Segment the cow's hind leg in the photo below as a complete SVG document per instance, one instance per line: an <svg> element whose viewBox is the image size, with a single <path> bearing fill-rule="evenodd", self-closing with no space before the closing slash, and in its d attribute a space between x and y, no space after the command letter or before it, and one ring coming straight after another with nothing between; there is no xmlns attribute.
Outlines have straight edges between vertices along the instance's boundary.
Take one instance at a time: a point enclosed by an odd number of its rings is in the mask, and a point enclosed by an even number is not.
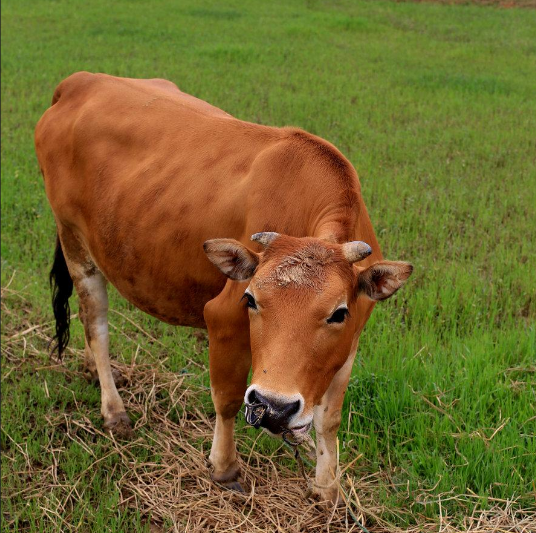
<svg viewBox="0 0 536 533"><path fill-rule="evenodd" d="M99 377L95 357L93 353L86 337L85 342L83 367L87 380L95 385L99 384ZM118 369L112 367L112 374L116 387L121 387L127 384L128 380ZM84 324L83 311L80 309L80 317L83 324Z"/></svg>
<svg viewBox="0 0 536 533"><path fill-rule="evenodd" d="M234 285L230 281L220 295L206 304L204 313L209 333L209 354L211 391L216 413L216 421L212 446L209 459L213 467L212 479L230 489L242 491L239 479L240 473L234 439L234 431L235 417L240 409L247 386L247 379L251 363L248 320L243 308L235 303L241 298Z"/></svg>
<svg viewBox="0 0 536 533"><path fill-rule="evenodd" d="M89 254L71 230L58 228L61 242L68 268L80 301L81 316L84 327L86 344L85 349L85 362L89 371L99 380L101 391L101 413L104 419L104 428L112 431L119 436L125 437L131 434L131 424L122 400L117 390L110 362L108 347L109 342L107 314L108 310L108 301L105 278L93 262Z"/></svg>
<svg viewBox="0 0 536 533"><path fill-rule="evenodd" d="M85 337L84 359L83 362L83 369L88 380L95 385L99 383L98 373L96 365L95 358L87 340ZM83 312L80 305L79 317L84 325L84 319Z"/></svg>

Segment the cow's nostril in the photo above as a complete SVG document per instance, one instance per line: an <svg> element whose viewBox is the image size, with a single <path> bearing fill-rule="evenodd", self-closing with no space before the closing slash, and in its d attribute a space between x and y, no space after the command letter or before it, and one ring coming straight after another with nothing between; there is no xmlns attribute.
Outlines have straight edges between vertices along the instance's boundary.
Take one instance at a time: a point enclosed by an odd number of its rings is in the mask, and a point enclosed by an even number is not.
<svg viewBox="0 0 536 533"><path fill-rule="evenodd" d="M300 408L300 401L298 400L296 401L291 403L286 406L285 411L286 417L289 418L298 412Z"/></svg>
<svg viewBox="0 0 536 533"><path fill-rule="evenodd" d="M254 389L248 393L247 402L251 404L253 404L257 403L257 396Z"/></svg>

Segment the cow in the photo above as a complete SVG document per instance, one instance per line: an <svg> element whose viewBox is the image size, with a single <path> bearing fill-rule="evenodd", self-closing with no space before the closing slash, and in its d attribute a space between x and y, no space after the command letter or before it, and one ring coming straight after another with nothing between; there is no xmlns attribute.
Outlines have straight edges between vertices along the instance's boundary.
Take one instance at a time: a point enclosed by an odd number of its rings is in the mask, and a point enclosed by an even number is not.
<svg viewBox="0 0 536 533"><path fill-rule="evenodd" d="M55 255L51 272L56 348L60 357L69 340L69 298L75 288L85 335L85 366L100 383L104 428L120 435L129 433L131 423L114 381L108 350L107 282L139 309L167 323L208 329L211 391L216 417L210 457L212 479L230 489L242 489L234 437L235 417L245 402L247 422L276 436L299 442L315 427L317 459L314 487L320 499L340 503L336 442L341 410L360 336L376 302L392 296L413 272L408 262L384 261L363 200L357 173L349 161L331 143L295 127L270 127L242 121L199 99L181 92L174 83L161 79L141 80L78 72L61 82L35 130L36 152L57 229Z"/></svg>

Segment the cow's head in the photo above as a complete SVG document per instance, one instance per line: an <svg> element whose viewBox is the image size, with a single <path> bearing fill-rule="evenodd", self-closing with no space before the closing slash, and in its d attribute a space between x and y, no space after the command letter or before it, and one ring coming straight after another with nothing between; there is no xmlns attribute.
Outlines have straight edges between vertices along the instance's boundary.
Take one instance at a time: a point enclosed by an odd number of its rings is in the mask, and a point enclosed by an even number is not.
<svg viewBox="0 0 536 533"><path fill-rule="evenodd" d="M252 235L252 240L264 245L263 253L256 253L233 239L216 239L205 242L204 248L209 259L230 279L249 282L238 305L244 305L249 315L253 378L245 394L246 417L251 425L263 427L273 434L280 434L290 430L296 438L310 429L313 415L313 407L319 403L334 376L347 360L356 334L365 321L359 315L357 301L360 296L376 301L387 299L402 286L412 272L412 265L404 262L381 261L364 268L358 263L372 253L370 246L360 241L337 244L315 238L298 238L269 232Z"/></svg>

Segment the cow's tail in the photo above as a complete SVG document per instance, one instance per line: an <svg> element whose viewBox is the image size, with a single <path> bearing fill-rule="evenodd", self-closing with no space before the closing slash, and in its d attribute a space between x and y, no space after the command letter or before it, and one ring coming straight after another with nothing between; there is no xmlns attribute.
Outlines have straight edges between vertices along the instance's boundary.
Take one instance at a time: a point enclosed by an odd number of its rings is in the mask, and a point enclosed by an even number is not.
<svg viewBox="0 0 536 533"><path fill-rule="evenodd" d="M56 351L60 359L68 344L70 337L70 313L69 298L72 294L73 290L73 282L68 270L61 244L59 237L57 236L56 241L56 245L53 264L50 272L49 279L52 292L52 304L56 323L55 328L55 334L50 343L51 353Z"/></svg>

